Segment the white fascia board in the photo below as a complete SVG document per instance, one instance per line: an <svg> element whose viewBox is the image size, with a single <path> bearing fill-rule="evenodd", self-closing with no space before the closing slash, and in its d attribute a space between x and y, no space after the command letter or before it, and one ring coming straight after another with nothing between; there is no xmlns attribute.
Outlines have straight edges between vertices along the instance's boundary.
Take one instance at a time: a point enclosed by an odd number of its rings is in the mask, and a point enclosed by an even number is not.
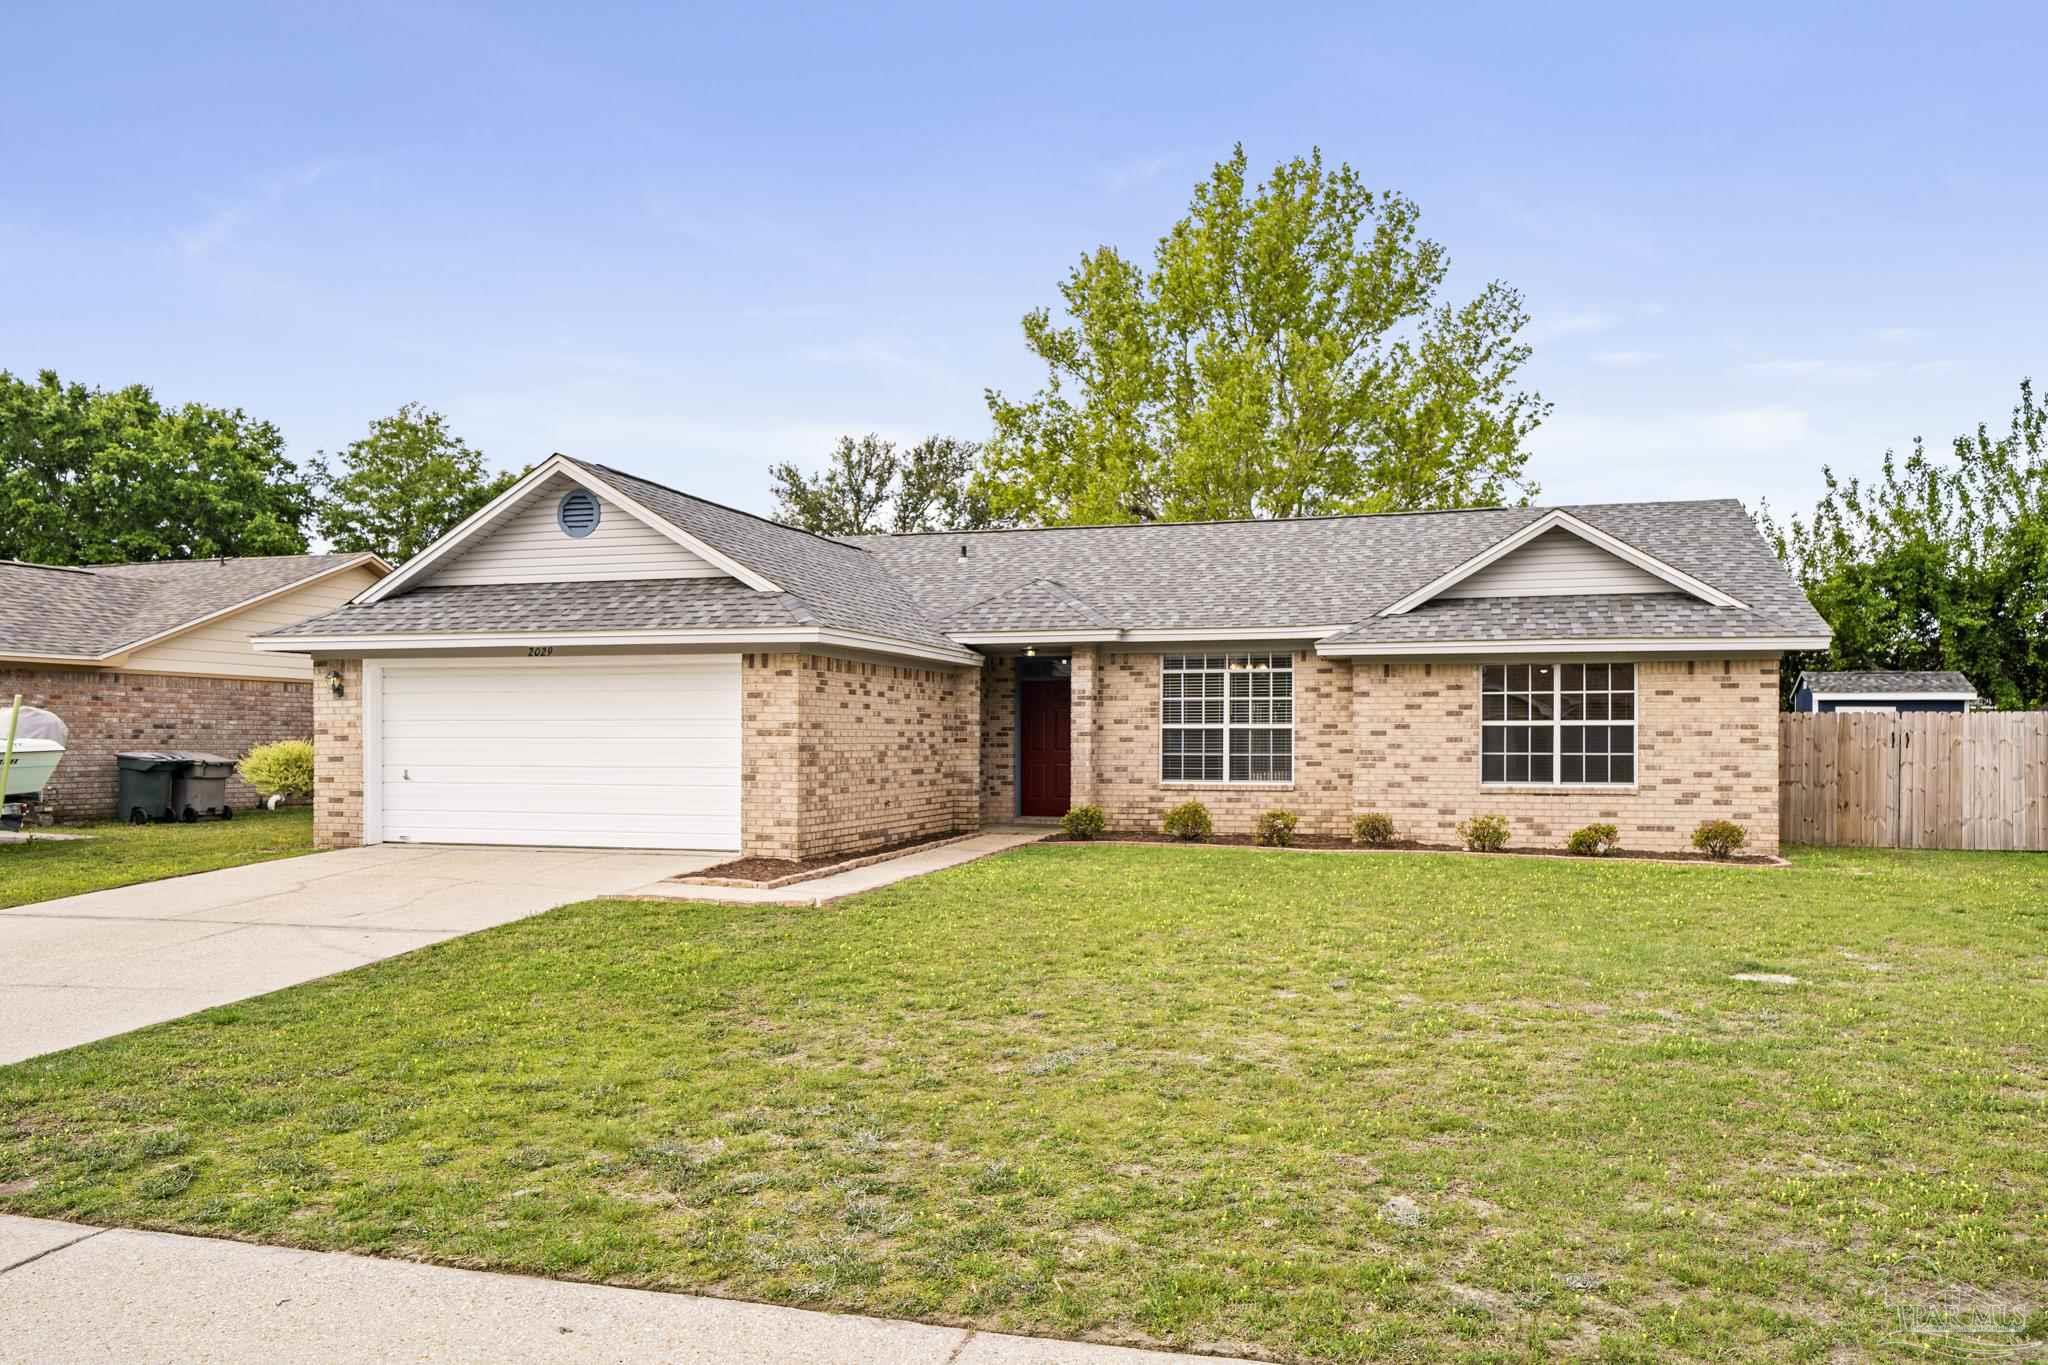
<svg viewBox="0 0 2048 1365"><path fill-rule="evenodd" d="M1879 693L1817 692L1809 690L1809 694L1817 701L1840 702L1845 701L1864 702L1919 701L1978 701L1978 694L1971 692L1899 692Z"/></svg>
<svg viewBox="0 0 2048 1365"><path fill-rule="evenodd" d="M1325 643L1317 646L1318 654L1327 657L1506 656L1545 655L1664 654L1721 655L1778 653L1824 648L1830 643L1827 636L1777 637L1460 640Z"/></svg>
<svg viewBox="0 0 2048 1365"><path fill-rule="evenodd" d="M1491 546L1379 612L1381 616L1403 615L1440 595L1444 591L1553 529L1561 529L1712 605L1748 609L1744 603L1562 510L1552 510L1527 526Z"/></svg>
<svg viewBox="0 0 2048 1365"><path fill-rule="evenodd" d="M585 471L564 456L556 453L407 563L356 599L362 605L380 601L415 581L504 516L542 482L558 474L569 478L595 495L618 506L660 534L759 592L781 592L775 584L667 521L617 489Z"/></svg>
<svg viewBox="0 0 2048 1365"><path fill-rule="evenodd" d="M703 646L739 652L764 645L811 645L930 660L954 665L981 666L982 657L965 649L950 650L856 632L814 627L773 627L753 629L658 630L587 632L481 632L353 636L258 636L251 642L260 653L371 655L461 651L486 648Z"/></svg>

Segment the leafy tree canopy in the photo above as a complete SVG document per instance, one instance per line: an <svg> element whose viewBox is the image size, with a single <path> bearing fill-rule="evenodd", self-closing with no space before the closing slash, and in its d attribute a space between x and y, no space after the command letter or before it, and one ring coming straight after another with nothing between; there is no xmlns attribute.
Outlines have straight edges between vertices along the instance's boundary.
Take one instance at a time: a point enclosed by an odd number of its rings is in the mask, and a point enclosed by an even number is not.
<svg viewBox="0 0 2048 1365"><path fill-rule="evenodd" d="M450 430L444 415L409 402L394 414L371 422L368 434L342 450L334 467L322 451L311 464L312 479L320 492L318 523L320 532L337 551L375 553L396 564L410 558L518 480L524 471L489 475L482 455Z"/></svg>
<svg viewBox="0 0 2048 1365"><path fill-rule="evenodd" d="M810 476L789 461L771 467L779 518L817 533L836 536L896 532L978 529L995 524L991 509L971 479L981 447L976 443L934 434L904 450L871 432L863 437L841 436L822 472Z"/></svg>
<svg viewBox="0 0 2048 1365"><path fill-rule="evenodd" d="M1830 651L1787 662L1787 686L1801 668L1959 669L1999 708L2048 707L2048 408L2037 402L2030 381L2023 381L2007 431L1994 437L1986 424L1952 442L1953 461L1937 461L1918 438L1903 462L1887 451L1878 479L1869 484L1823 470L1827 489L1809 519L1793 516L1781 526L1766 507L1759 518L1766 534L1835 632Z"/></svg>
<svg viewBox="0 0 2048 1365"><path fill-rule="evenodd" d="M1462 304L1440 298L1448 261L1442 247L1419 234L1417 206L1400 194L1370 192L1349 165L1327 168L1319 151L1276 166L1264 183L1247 189L1247 159L1241 145L1195 191L1190 210L1158 243L1149 272L1107 245L1084 257L1061 287L1067 323L1041 308L1023 319L1026 343L1048 370L1046 385L1024 402L987 392L994 431L978 486L998 516L1042 523L1296 516L1332 512L1446 508L1526 499L1537 490L1524 478L1525 440L1551 408L1518 380L1531 349L1518 337L1527 320L1519 293L1496 281Z"/></svg>
<svg viewBox="0 0 2048 1365"><path fill-rule="evenodd" d="M274 425L249 419L243 412L197 404L166 408L140 384L111 391L64 383L50 370L30 382L0 370L0 557L69 565L131 561L303 553L307 547L304 527L313 510L312 488L285 454L283 437Z"/></svg>

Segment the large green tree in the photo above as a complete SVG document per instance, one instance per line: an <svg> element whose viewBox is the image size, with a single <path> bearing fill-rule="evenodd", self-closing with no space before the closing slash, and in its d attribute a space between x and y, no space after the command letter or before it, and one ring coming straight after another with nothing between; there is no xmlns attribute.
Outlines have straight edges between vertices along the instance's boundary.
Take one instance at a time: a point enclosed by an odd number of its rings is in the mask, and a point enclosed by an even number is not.
<svg viewBox="0 0 2048 1365"><path fill-rule="evenodd" d="M33 382L0 370L0 557L70 565L128 561L302 553L313 502L310 486L285 453L283 436L273 424L249 419L243 412L193 403L167 408L140 384L109 391L61 381L53 371L42 371Z"/></svg>
<svg viewBox="0 0 2048 1365"><path fill-rule="evenodd" d="M482 455L451 431L444 415L409 402L392 415L372 421L367 435L343 449L332 466L324 451L310 465L319 494L318 523L320 532L335 550L375 553L396 564L410 558L518 480L523 471L490 475Z"/></svg>
<svg viewBox="0 0 2048 1365"><path fill-rule="evenodd" d="M1496 281L1461 303L1441 298L1448 260L1441 246L1420 235L1415 203L1396 193L1370 192L1350 166L1326 167L1320 152L1282 163L1252 187L1241 145L1195 189L1189 212L1158 242L1149 272L1106 245L1083 258L1062 286L1064 321L1042 308L1024 317L1025 342L1047 368L1046 385L1026 401L987 393L994 429L979 484L997 515L1042 523L1295 516L1315 513L1459 507L1528 498L1525 440L1551 409L1518 378L1531 349L1520 337L1527 318L1519 293Z"/></svg>
<svg viewBox="0 0 2048 1365"><path fill-rule="evenodd" d="M1830 651L1788 661L1787 685L1800 668L1961 669L1992 702L2003 708L2048 707L2048 408L2036 400L2031 383L2024 380L2006 432L1994 435L1986 424L1953 440L1950 460L1936 459L1918 438L1903 461L1887 451L1875 481L1841 480L1824 468L1826 490L1810 517L1793 516L1780 525L1765 507L1762 526L1835 633Z"/></svg>
<svg viewBox="0 0 2048 1365"><path fill-rule="evenodd" d="M771 466L779 518L825 536L977 529L995 524L993 513L972 479L980 449L977 443L940 435L929 436L904 450L871 432L863 437L841 436L820 473L808 474L790 461Z"/></svg>

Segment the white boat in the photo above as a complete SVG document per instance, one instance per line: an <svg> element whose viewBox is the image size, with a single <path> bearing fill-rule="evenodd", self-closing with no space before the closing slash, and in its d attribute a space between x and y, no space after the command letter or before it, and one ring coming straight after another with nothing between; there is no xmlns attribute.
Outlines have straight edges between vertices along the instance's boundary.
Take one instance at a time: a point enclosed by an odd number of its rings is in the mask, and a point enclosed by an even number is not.
<svg viewBox="0 0 2048 1365"><path fill-rule="evenodd" d="M14 746L13 761L7 772L4 800L8 802L23 801L37 796L52 776L66 750L62 744L52 740L16 737ZM5 748L5 733L0 731L0 750Z"/></svg>
<svg viewBox="0 0 2048 1365"><path fill-rule="evenodd" d="M0 792L0 801L13 802L35 799L53 775L65 752L69 728L53 713L34 707L10 707L0 702L0 762L5 762L10 728L13 734L12 761L7 770L4 792Z"/></svg>

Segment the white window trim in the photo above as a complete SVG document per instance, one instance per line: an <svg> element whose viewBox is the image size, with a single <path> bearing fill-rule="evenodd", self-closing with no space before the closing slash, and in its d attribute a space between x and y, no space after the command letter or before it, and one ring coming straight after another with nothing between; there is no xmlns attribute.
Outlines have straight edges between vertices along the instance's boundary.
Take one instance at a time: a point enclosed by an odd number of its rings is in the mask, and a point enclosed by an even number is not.
<svg viewBox="0 0 2048 1365"><path fill-rule="evenodd" d="M1225 658L1224 721L1220 727L1223 731L1223 778L1219 780L1157 777L1161 786L1176 788L1212 788L1288 790L1295 786L1298 759L1295 717L1298 711L1299 695L1293 686L1295 663L1293 653L1287 650L1240 648L1215 650ZM1286 658L1290 681L1289 721L1285 727L1275 724L1233 724L1229 717L1229 658L1238 653ZM1261 778L1234 779L1230 777L1230 735L1233 730L1279 731L1283 727L1289 735L1289 777L1285 779ZM1163 719L1164 690L1167 671L1161 654L1159 698L1162 708L1158 731L1162 738L1155 773L1163 769L1164 750L1163 737L1168 729L1205 731L1220 728L1209 724L1169 724ZM1205 649L1198 653L1206 658L1212 651ZM1205 673L1212 671L1206 668L1192 672Z"/></svg>
<svg viewBox="0 0 2048 1365"><path fill-rule="evenodd" d="M1476 761L1480 788L1491 791L1543 793L1556 792L1631 792L1639 788L1642 772L1640 741L1641 699L1639 663L1628 658L1596 659L1559 660L1505 660L1479 664L1475 671L1480 701L1480 742ZM1561 714L1562 674L1567 662L1574 664L1628 664L1637 669L1630 687L1635 714L1629 721L1564 721ZM1562 731L1566 724L1626 725L1631 729L1634 778L1627 782L1565 782L1561 777L1563 766ZM1484 669L1489 666L1508 666L1512 662L1553 669L1552 718L1549 722L1504 720L1491 722L1484 719ZM1552 781L1514 780L1490 781L1484 777L1484 731L1489 724L1503 727L1515 725L1548 725L1552 732L1552 772L1558 776Z"/></svg>

